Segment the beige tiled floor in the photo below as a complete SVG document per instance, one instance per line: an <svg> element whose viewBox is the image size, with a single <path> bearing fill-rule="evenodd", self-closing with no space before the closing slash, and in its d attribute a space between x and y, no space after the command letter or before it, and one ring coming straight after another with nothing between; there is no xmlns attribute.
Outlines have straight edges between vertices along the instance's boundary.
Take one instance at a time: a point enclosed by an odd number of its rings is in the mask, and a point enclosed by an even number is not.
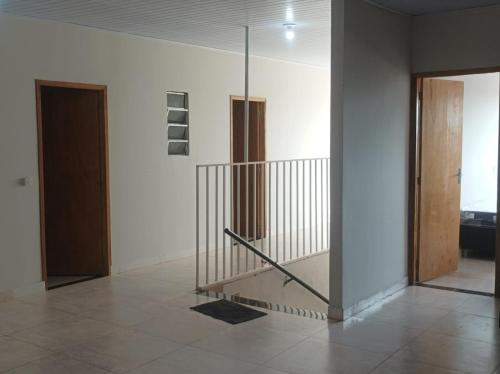
<svg viewBox="0 0 500 374"><path fill-rule="evenodd" d="M268 374L367 373L387 374L396 373L493 373L500 365L500 330L498 326L499 302L492 298L410 286L343 323L334 323L273 312L262 318L238 325L230 325L191 311L189 307L212 299L192 294L194 268L192 259L182 259L107 278L98 279L0 303L0 373L96 374L113 373L147 374L230 373Z"/></svg>
<svg viewBox="0 0 500 374"><path fill-rule="evenodd" d="M494 293L494 287L495 262L492 260L468 258L460 258L458 270L457 271L431 280L423 283L433 285L442 286L467 290Z"/></svg>

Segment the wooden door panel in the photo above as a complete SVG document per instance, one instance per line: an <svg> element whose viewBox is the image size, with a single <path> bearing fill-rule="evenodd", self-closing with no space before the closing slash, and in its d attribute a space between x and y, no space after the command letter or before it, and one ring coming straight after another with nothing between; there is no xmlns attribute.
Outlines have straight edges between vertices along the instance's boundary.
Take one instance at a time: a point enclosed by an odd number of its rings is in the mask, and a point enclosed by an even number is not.
<svg viewBox="0 0 500 374"><path fill-rule="evenodd" d="M105 225L103 214L105 207L104 171L102 165L104 157L103 150L102 122L103 106L101 94L97 91L83 89L54 87L41 87L42 122L43 126L43 154L45 239L47 275L100 275L105 273L103 258L107 249L104 245Z"/></svg>
<svg viewBox="0 0 500 374"><path fill-rule="evenodd" d="M460 186L458 174L461 166L464 82L436 79L424 79L422 92L421 147L420 198L418 281L425 281L457 270L459 255L460 198Z"/></svg>
<svg viewBox="0 0 500 374"><path fill-rule="evenodd" d="M245 237L261 239L265 234L265 198L266 194L265 183L265 168L261 165L248 165L248 171L246 166L233 166L233 212L236 232ZM249 147L248 152L249 162L266 161L265 150L265 102L250 101L249 112ZM232 100L232 163L244 163L244 100ZM247 231L247 185L248 187L248 234ZM247 172L248 174L248 185L247 182ZM238 204L238 195L240 199Z"/></svg>

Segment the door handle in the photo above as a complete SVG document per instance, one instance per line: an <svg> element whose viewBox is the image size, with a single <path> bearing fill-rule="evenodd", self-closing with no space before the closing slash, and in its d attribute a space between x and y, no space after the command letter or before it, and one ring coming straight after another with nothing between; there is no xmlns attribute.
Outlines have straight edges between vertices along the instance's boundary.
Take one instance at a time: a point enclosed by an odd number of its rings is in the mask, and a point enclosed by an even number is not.
<svg viewBox="0 0 500 374"><path fill-rule="evenodd" d="M462 169L460 168L458 168L457 172L458 173L453 176L457 177L457 182L460 186L461 183L462 175Z"/></svg>

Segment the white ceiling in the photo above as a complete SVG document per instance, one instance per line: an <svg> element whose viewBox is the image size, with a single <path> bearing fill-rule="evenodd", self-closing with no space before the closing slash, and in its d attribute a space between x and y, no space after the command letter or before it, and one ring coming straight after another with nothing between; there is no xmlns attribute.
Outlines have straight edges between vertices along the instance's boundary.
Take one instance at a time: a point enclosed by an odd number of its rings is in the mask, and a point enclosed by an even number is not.
<svg viewBox="0 0 500 374"><path fill-rule="evenodd" d="M437 13L460 10L497 5L500 5L500 0L368 0L369 3L377 4L385 8L409 15L419 15Z"/></svg>
<svg viewBox="0 0 500 374"><path fill-rule="evenodd" d="M330 0L22 0L0 0L0 12L76 24L109 30L201 46L239 52L244 52L244 25L248 24L250 28L250 54L321 66L328 66L330 57ZM285 40L283 23L296 22L296 38L292 41Z"/></svg>

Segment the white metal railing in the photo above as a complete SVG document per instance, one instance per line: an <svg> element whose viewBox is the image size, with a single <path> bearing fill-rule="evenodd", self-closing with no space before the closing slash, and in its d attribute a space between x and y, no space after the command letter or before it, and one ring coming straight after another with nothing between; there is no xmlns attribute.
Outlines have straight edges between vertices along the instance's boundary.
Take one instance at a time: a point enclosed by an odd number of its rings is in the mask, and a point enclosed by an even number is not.
<svg viewBox="0 0 500 374"><path fill-rule="evenodd" d="M224 228L228 228L250 242L263 253L277 263L283 263L329 249L329 189L330 165L329 158L317 158L225 164L196 165L196 289L202 289L211 285L269 265L243 246L224 235Z"/></svg>

